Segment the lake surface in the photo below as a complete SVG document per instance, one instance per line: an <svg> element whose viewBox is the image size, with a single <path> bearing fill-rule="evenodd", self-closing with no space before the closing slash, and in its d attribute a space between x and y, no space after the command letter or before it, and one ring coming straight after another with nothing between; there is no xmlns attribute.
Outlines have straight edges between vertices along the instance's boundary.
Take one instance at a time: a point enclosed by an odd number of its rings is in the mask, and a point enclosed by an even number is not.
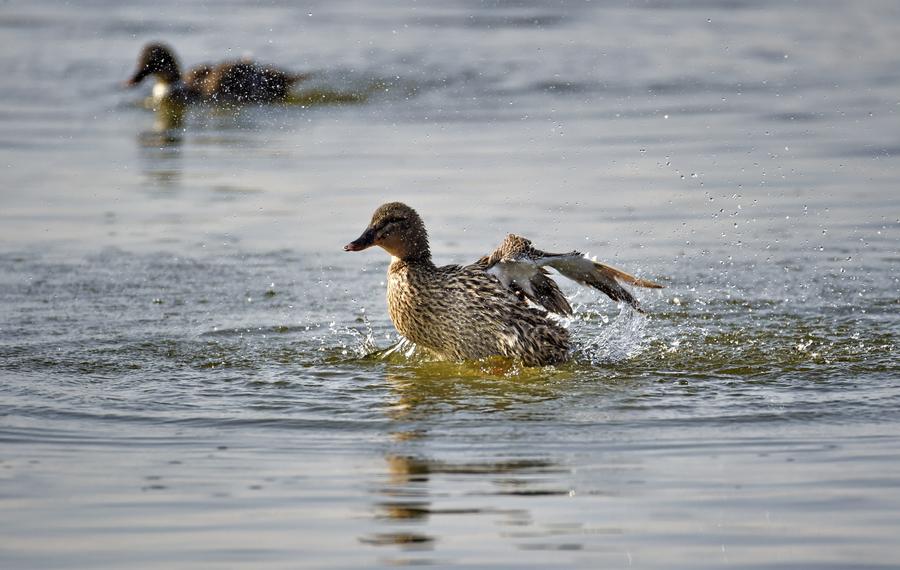
<svg viewBox="0 0 900 570"><path fill-rule="evenodd" d="M893 2L330 2L126 3L100 0L68 4L40 1L0 5L0 473L0 565L4 568L366 568L417 565L474 568L887 569L900 565L900 70L900 6ZM342 246L359 235L377 204L402 199L419 210L429 227L436 262L471 262L516 231L548 250L580 249L668 287L638 294L650 314L643 318L573 284L575 359L563 367L534 369L378 355L397 341L384 301L387 256L381 250L344 254ZM244 55L315 75L291 104L226 111L192 109L182 127L167 129L141 102L151 89L122 90L143 42L170 41L186 65ZM339 105L304 100L304 90L366 95L359 103Z"/></svg>

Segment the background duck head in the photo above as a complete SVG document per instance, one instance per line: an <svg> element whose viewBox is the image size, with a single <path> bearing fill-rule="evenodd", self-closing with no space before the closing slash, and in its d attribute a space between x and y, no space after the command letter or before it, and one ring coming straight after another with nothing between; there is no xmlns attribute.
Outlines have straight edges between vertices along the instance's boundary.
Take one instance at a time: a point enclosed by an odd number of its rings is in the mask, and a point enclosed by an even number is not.
<svg viewBox="0 0 900 570"><path fill-rule="evenodd" d="M173 84L180 81L180 67L177 58L169 47L161 43L150 43L144 47L138 59L137 68L131 78L126 81L126 86L137 86L147 77L153 75L162 83Z"/></svg>

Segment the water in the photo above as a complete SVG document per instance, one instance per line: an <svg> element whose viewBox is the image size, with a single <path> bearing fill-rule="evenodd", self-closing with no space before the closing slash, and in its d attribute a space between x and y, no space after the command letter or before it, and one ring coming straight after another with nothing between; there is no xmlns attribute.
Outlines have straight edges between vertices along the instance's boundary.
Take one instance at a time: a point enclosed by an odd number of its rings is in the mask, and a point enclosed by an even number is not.
<svg viewBox="0 0 900 570"><path fill-rule="evenodd" d="M900 557L900 389L897 384L900 101L900 10L894 3L654 2L474 3L265 3L124 5L100 0L76 5L35 2L0 7L1 130L0 135L0 562L4 568L335 568L422 565L480 568L895 568ZM497 363L455 364L376 354L396 342L384 302L384 253L344 254L378 203L404 199L424 215L438 262L470 262L516 231L550 251L576 247L669 287L639 294L650 315L640 318L572 285L577 359L556 369L520 369ZM358 104L299 104L225 112L191 111L183 128L165 131L139 101L150 90L120 90L144 41L169 40L186 64L247 54L294 70L319 72L311 88L369 94Z"/></svg>

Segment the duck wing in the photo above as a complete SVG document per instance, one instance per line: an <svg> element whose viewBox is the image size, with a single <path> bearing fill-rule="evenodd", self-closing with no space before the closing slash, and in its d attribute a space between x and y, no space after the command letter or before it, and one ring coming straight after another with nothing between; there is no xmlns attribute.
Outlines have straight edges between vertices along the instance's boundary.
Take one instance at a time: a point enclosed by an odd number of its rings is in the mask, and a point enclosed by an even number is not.
<svg viewBox="0 0 900 570"><path fill-rule="evenodd" d="M483 265L486 272L497 278L501 284L521 298L527 299L549 311L565 316L569 316L573 314L572 308L560 290L556 282L551 278L546 270L533 263L525 261L501 260L489 265L483 262L488 258L483 258L478 263Z"/></svg>
<svg viewBox="0 0 900 570"><path fill-rule="evenodd" d="M564 276L579 283L599 290L615 301L624 301L638 311L643 312L637 299L620 282L647 288L662 288L663 286L655 282L639 278L606 264L591 260L578 251L563 253L549 253L534 248L529 239L510 234L496 250L479 261L488 273L495 275L505 286L549 310L562 315L572 315L571 307L545 268L550 266Z"/></svg>
<svg viewBox="0 0 900 570"><path fill-rule="evenodd" d="M547 270L540 265L538 256L529 255L530 241L510 234L496 250L487 256L482 257L477 263L488 273L497 278L501 284L521 298L527 299L549 311L564 316L569 316L573 314L572 308Z"/></svg>

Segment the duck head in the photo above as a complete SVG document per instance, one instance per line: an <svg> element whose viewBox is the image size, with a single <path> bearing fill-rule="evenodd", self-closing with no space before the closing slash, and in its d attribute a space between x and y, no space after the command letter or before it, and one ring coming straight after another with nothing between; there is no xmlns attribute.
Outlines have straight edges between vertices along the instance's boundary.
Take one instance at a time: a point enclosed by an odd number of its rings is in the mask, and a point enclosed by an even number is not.
<svg viewBox="0 0 900 570"><path fill-rule="evenodd" d="M374 213L370 223L360 237L344 247L344 251L361 251L373 246L380 246L394 257L404 261L421 260L430 260L430 252L427 234L424 224L416 211L410 207L400 202L391 202L380 206Z"/></svg>
<svg viewBox="0 0 900 570"><path fill-rule="evenodd" d="M154 75L163 83L172 84L177 83L180 79L180 69L178 61L171 49L166 45L159 43L146 44L139 57L137 68L131 78L126 81L127 86L135 86L141 83L147 76Z"/></svg>

